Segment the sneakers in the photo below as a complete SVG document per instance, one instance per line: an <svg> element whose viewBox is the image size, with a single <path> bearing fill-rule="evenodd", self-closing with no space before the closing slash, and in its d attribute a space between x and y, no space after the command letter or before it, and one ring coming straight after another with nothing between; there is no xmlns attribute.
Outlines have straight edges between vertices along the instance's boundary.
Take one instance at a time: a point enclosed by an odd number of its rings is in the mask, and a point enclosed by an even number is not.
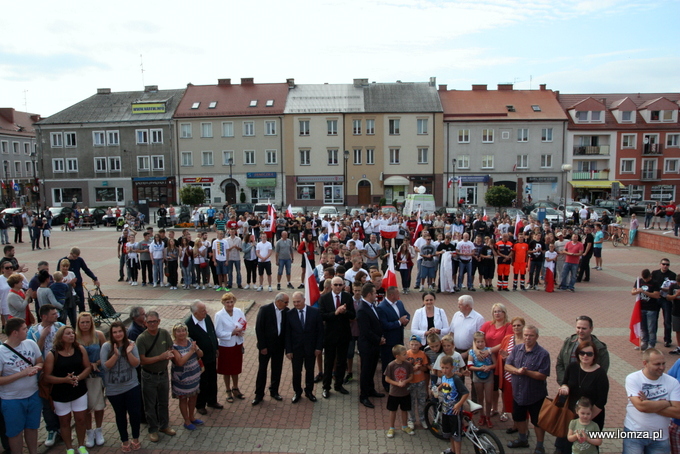
<svg viewBox="0 0 680 454"><path fill-rule="evenodd" d="M289 282L287 286L287 288L292 289L296 288L292 285L293 284Z"/></svg>
<svg viewBox="0 0 680 454"><path fill-rule="evenodd" d="M102 428L97 428L94 430L96 446L102 446L105 442L104 436L103 435Z"/></svg>
<svg viewBox="0 0 680 454"><path fill-rule="evenodd" d="M204 284L202 287L202 290L205 290L206 288L206 287Z"/></svg>
<svg viewBox="0 0 680 454"><path fill-rule="evenodd" d="M680 355L680 347L676 348L676 349L669 352L670 355Z"/></svg>
<svg viewBox="0 0 680 454"><path fill-rule="evenodd" d="M78 454L89 454L88 451L85 446L80 446L77 450Z"/></svg>
<svg viewBox="0 0 680 454"><path fill-rule="evenodd" d="M280 291L281 289L281 284L279 284L281 283L277 284L277 290Z"/></svg>
<svg viewBox="0 0 680 454"><path fill-rule="evenodd" d="M72 447L71 449L67 449L66 454L75 454L75 451Z"/></svg>
<svg viewBox="0 0 680 454"><path fill-rule="evenodd" d="M424 292L424 286L419 288L419 292Z"/></svg>
<svg viewBox="0 0 680 454"><path fill-rule="evenodd" d="M45 446L50 447L54 446L55 442L56 442L57 432L55 431L48 431L46 440L44 443Z"/></svg>
<svg viewBox="0 0 680 454"><path fill-rule="evenodd" d="M217 292L222 291L222 287L219 286L215 288L216 293Z"/></svg>
<svg viewBox="0 0 680 454"><path fill-rule="evenodd" d="M268 291L270 292L274 291L273 290L271 286L268 286Z"/></svg>
<svg viewBox="0 0 680 454"><path fill-rule="evenodd" d="M410 420L408 422L408 428L412 430L416 429L415 428L415 422Z"/></svg>
<svg viewBox="0 0 680 454"><path fill-rule="evenodd" d="M410 427L406 426L408 427L402 427L402 431L407 434L412 436L415 435L415 431Z"/></svg>
<svg viewBox="0 0 680 454"><path fill-rule="evenodd" d="M250 285L248 284L246 284L243 289L246 290L250 289Z"/></svg>
<svg viewBox="0 0 680 454"><path fill-rule="evenodd" d="M394 428L390 428L387 432L387 438L394 438L395 433L395 429Z"/></svg>
<svg viewBox="0 0 680 454"><path fill-rule="evenodd" d="M345 378L343 382L343 384L347 384L351 382L353 378L353 377L352 373L348 373Z"/></svg>
<svg viewBox="0 0 680 454"><path fill-rule="evenodd" d="M154 288L158 287L158 285L159 284L155 283L153 285Z"/></svg>
<svg viewBox="0 0 680 454"><path fill-rule="evenodd" d="M263 286L259 286L256 291L259 292L261 292L263 290Z"/></svg>
<svg viewBox="0 0 680 454"><path fill-rule="evenodd" d="M298 289L303 289L305 288L304 284L300 284L298 287Z"/></svg>
<svg viewBox="0 0 680 454"><path fill-rule="evenodd" d="M424 419L420 421L421 427L424 429L428 429L428 425L426 420Z"/></svg>
<svg viewBox="0 0 680 454"><path fill-rule="evenodd" d="M664 347L666 348L670 348L672 345L673 344L669 341L668 341L664 343Z"/></svg>
<svg viewBox="0 0 680 454"><path fill-rule="evenodd" d="M88 449L94 447L95 443L95 437L94 430L86 430L85 445Z"/></svg>

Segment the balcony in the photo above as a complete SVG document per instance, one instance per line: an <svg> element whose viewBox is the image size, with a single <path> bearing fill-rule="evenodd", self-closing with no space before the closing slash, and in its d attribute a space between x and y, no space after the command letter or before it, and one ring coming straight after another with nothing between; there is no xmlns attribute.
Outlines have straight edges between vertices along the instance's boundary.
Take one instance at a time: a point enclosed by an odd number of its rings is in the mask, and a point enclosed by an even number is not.
<svg viewBox="0 0 680 454"><path fill-rule="evenodd" d="M594 155L605 156L609 156L610 152L610 148L609 145L603 145L601 146L574 146L573 153L574 155L583 156Z"/></svg>
<svg viewBox="0 0 680 454"><path fill-rule="evenodd" d="M650 170L642 170L641 179L641 181L656 181L661 179L661 174L660 169L654 169Z"/></svg>
<svg viewBox="0 0 680 454"><path fill-rule="evenodd" d="M643 150L642 154L645 155L662 155L663 153L663 149L661 144L655 143L648 143L643 145Z"/></svg>
<svg viewBox="0 0 680 454"><path fill-rule="evenodd" d="M572 177L573 181L580 180L609 180L609 171L584 171L582 172L573 172Z"/></svg>

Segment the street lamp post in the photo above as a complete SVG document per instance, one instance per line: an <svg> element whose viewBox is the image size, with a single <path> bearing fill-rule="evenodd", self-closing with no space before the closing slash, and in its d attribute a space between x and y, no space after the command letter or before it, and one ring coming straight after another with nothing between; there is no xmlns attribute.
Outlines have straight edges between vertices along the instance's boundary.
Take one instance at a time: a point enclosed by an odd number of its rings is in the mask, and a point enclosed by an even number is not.
<svg viewBox="0 0 680 454"><path fill-rule="evenodd" d="M564 164L560 167L563 173L563 180L562 184L563 188L563 213L564 217L563 222L567 223L566 222L566 216L567 194L567 184L566 182L568 173L574 168L571 164Z"/></svg>
<svg viewBox="0 0 680 454"><path fill-rule="evenodd" d="M349 150L344 150L343 156L344 158L343 182L343 193L344 191L343 200L345 205L345 209L346 213L348 212L347 193L347 186L348 182L347 169L348 161L350 154Z"/></svg>
<svg viewBox="0 0 680 454"><path fill-rule="evenodd" d="M232 157L229 157L227 163L229 166L230 171L229 176L229 181L228 185L229 185L234 188L234 199L235 199L235 189L232 179L232 171L233 163L234 161ZM228 200L227 203L231 204L235 203L235 200Z"/></svg>

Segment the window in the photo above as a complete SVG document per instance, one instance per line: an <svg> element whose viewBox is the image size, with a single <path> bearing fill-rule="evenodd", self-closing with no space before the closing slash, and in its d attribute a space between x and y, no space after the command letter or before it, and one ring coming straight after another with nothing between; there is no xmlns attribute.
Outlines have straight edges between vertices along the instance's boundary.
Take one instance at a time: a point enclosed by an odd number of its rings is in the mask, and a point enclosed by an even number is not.
<svg viewBox="0 0 680 454"><path fill-rule="evenodd" d="M621 159L620 164L620 172L623 173L634 173L635 171L635 159Z"/></svg>
<svg viewBox="0 0 680 454"><path fill-rule="evenodd" d="M277 150L269 149L270 150L265 150L265 164L268 165L276 165L278 162L278 155Z"/></svg>
<svg viewBox="0 0 680 454"><path fill-rule="evenodd" d="M470 141L470 130L468 129L460 129L458 132L458 142L461 143L469 143Z"/></svg>
<svg viewBox="0 0 680 454"><path fill-rule="evenodd" d="M392 165L396 165L400 164L400 149L398 148L391 148L389 149L390 163Z"/></svg>
<svg viewBox="0 0 680 454"><path fill-rule="evenodd" d="M542 128L542 136L541 141L544 142L552 142L553 140L553 128Z"/></svg>
<svg viewBox="0 0 680 454"><path fill-rule="evenodd" d="M259 100L251 100L249 106L250 107L257 107L258 101Z"/></svg>
<svg viewBox="0 0 680 454"><path fill-rule="evenodd" d="M212 125L211 121L206 123L201 123L201 137L204 138L212 138L213 136Z"/></svg>
<svg viewBox="0 0 680 454"><path fill-rule="evenodd" d="M517 169L527 169L528 167L528 155L524 154L525 155L517 155L517 159L516 163Z"/></svg>
<svg viewBox="0 0 680 454"><path fill-rule="evenodd" d="M15 154L19 154L19 142L13 142L13 153Z"/></svg>
<svg viewBox="0 0 680 454"><path fill-rule="evenodd" d="M552 155L550 154L545 154L541 155L541 168L552 168Z"/></svg>
<svg viewBox="0 0 680 454"><path fill-rule="evenodd" d="M327 120L327 135L333 136L337 136L338 122L337 120Z"/></svg>
<svg viewBox="0 0 680 454"><path fill-rule="evenodd" d="M192 125L189 123L183 123L181 124L180 125L180 138L191 138L192 136Z"/></svg>
<svg viewBox="0 0 680 454"><path fill-rule="evenodd" d="M124 202L124 188L120 187L96 187L95 190L96 196L95 200L98 202Z"/></svg>
<svg viewBox="0 0 680 454"><path fill-rule="evenodd" d="M355 165L359 165L362 164L362 149L358 148L360 149L353 149L353 162Z"/></svg>
<svg viewBox="0 0 680 454"><path fill-rule="evenodd" d="M428 134L428 119L417 119L417 134Z"/></svg>
<svg viewBox="0 0 680 454"><path fill-rule="evenodd" d="M679 173L679 169L678 164L679 159L675 158L671 159L665 159L664 162L664 172L667 173Z"/></svg>
<svg viewBox="0 0 680 454"><path fill-rule="evenodd" d="M623 134L622 137L622 148L635 148L636 146L636 134Z"/></svg>
<svg viewBox="0 0 680 454"><path fill-rule="evenodd" d="M50 133L50 139L51 147L54 148L59 148L63 147L63 135L60 133Z"/></svg>
<svg viewBox="0 0 680 454"><path fill-rule="evenodd" d="M22 176L22 162L20 161L14 161L14 172L16 177L18 177Z"/></svg>
<svg viewBox="0 0 680 454"><path fill-rule="evenodd" d="M136 130L136 143L139 144L148 144L148 139L149 141L148 134L148 130Z"/></svg>
<svg viewBox="0 0 680 454"><path fill-rule="evenodd" d="M2 153L5 154L9 154L9 142L7 141L4 141L0 142L0 148Z"/></svg>
<svg viewBox="0 0 680 454"><path fill-rule="evenodd" d="M119 132L117 131L108 131L107 134L107 145L110 146L119 146L120 143L119 138Z"/></svg>
<svg viewBox="0 0 680 454"><path fill-rule="evenodd" d="M266 107L271 107L273 106L275 101L272 99L270 99L266 101Z"/></svg>
<svg viewBox="0 0 680 454"><path fill-rule="evenodd" d="M150 160L149 156L138 156L137 158L137 162L138 170L141 171L149 171L150 169Z"/></svg>
<svg viewBox="0 0 680 454"><path fill-rule="evenodd" d="M339 204L343 203L343 183L324 183L324 204Z"/></svg>
<svg viewBox="0 0 680 454"><path fill-rule="evenodd" d="M254 122L250 121L247 121L243 122L243 136L253 136L255 135L254 130Z"/></svg>
<svg viewBox="0 0 680 454"><path fill-rule="evenodd" d="M161 129L152 129L150 130L151 136L151 143L154 144L162 144L163 142L163 130Z"/></svg>
<svg viewBox="0 0 680 454"><path fill-rule="evenodd" d="M428 162L428 150L430 150L426 147L422 147L418 148L418 164L427 164Z"/></svg>
<svg viewBox="0 0 680 454"><path fill-rule="evenodd" d="M213 156L213 152L211 151L202 151L202 166L212 166L214 165Z"/></svg>
<svg viewBox="0 0 680 454"><path fill-rule="evenodd" d="M375 133L375 120L373 119L367 119L366 122L366 134L369 135L374 135Z"/></svg>
<svg viewBox="0 0 680 454"><path fill-rule="evenodd" d="M604 114L603 111L576 111L576 117L577 122L603 122L603 118Z"/></svg>
<svg viewBox="0 0 680 454"><path fill-rule="evenodd" d="M353 120L353 135L360 135L361 133L361 128L362 120L360 119L356 119L358 120Z"/></svg>
<svg viewBox="0 0 680 454"><path fill-rule="evenodd" d="M77 143L76 138L76 133L74 132L66 132L64 133L65 145L67 147L76 147Z"/></svg>
<svg viewBox="0 0 680 454"><path fill-rule="evenodd" d="M519 128L517 131L517 141L520 142L527 142L528 140L528 128Z"/></svg>
<svg viewBox="0 0 680 454"><path fill-rule="evenodd" d="M300 165L310 165L310 158L311 150L309 149L301 149L299 150L300 160Z"/></svg>
<svg viewBox="0 0 680 454"><path fill-rule="evenodd" d="M234 135L233 122L223 122L222 125L222 137L233 137Z"/></svg>
<svg viewBox="0 0 680 454"><path fill-rule="evenodd" d="M66 171L69 172L78 172L78 162L77 158L66 158Z"/></svg>
<svg viewBox="0 0 680 454"><path fill-rule="evenodd" d="M469 169L470 165L470 156L468 155L461 155L457 157L457 167L460 169Z"/></svg>
<svg viewBox="0 0 680 454"><path fill-rule="evenodd" d="M164 156L161 155L151 156L152 170L164 170Z"/></svg>
<svg viewBox="0 0 680 454"><path fill-rule="evenodd" d="M276 121L265 121L265 135L269 135L272 136L277 134L276 125Z"/></svg>
<svg viewBox="0 0 680 454"><path fill-rule="evenodd" d="M398 119L390 119L389 122L389 134L392 135L399 135L400 133L400 120Z"/></svg>
<svg viewBox="0 0 680 454"><path fill-rule="evenodd" d="M79 200L83 200L82 195L82 189L78 188L53 188L53 197L54 203L70 202L74 196Z"/></svg>
<svg viewBox="0 0 680 454"><path fill-rule="evenodd" d="M490 143L494 142L494 130L492 129L483 129L482 132L482 142L485 143Z"/></svg>
<svg viewBox="0 0 680 454"><path fill-rule="evenodd" d="M328 157L328 162L327 160L328 165L338 165L338 149L328 149L327 151Z"/></svg>
<svg viewBox="0 0 680 454"><path fill-rule="evenodd" d="M256 164L255 155L255 151L253 150L245 150L244 153L244 164L247 165L254 165Z"/></svg>
<svg viewBox="0 0 680 454"><path fill-rule="evenodd" d="M673 120L673 111L671 110L664 110L663 113L663 121L665 122L669 122Z"/></svg>
<svg viewBox="0 0 680 454"><path fill-rule="evenodd" d="M194 102L191 107L191 109L198 109L200 105L200 102Z"/></svg>
<svg viewBox="0 0 680 454"><path fill-rule="evenodd" d="M584 122L588 120L588 112L586 111L576 111L575 117L577 121L582 122Z"/></svg>
<svg viewBox="0 0 680 454"><path fill-rule="evenodd" d="M193 166L193 153L190 151L185 151L181 152L181 166Z"/></svg>
<svg viewBox="0 0 680 454"><path fill-rule="evenodd" d="M310 121L308 120L300 120L299 123L299 134L302 136L309 136L310 132Z"/></svg>
<svg viewBox="0 0 680 454"><path fill-rule="evenodd" d="M234 160L234 152L232 151L223 151L223 165L229 166L230 162L230 158L231 160L231 164L233 165L235 161Z"/></svg>
<svg viewBox="0 0 680 454"><path fill-rule="evenodd" d="M109 157L108 163L109 165L109 171L112 172L120 172L121 170L121 161L120 157Z"/></svg>
<svg viewBox="0 0 680 454"><path fill-rule="evenodd" d="M510 138L510 131L508 130L506 130L501 132L501 138L504 140L509 140Z"/></svg>
<svg viewBox="0 0 680 454"><path fill-rule="evenodd" d="M95 157L94 160L95 168L95 172L106 172L107 170L107 162L106 158L99 157Z"/></svg>
<svg viewBox="0 0 680 454"><path fill-rule="evenodd" d="M622 122L632 122L633 117L632 116L633 112L631 111L622 111L621 114Z"/></svg>
<svg viewBox="0 0 680 454"><path fill-rule="evenodd" d="M370 148L367 148L366 151L366 164L369 165L373 165L375 164L374 153L374 149Z"/></svg>
<svg viewBox="0 0 680 454"><path fill-rule="evenodd" d="M105 132L103 131L94 131L93 134L93 145L96 146L104 146L106 145L105 138Z"/></svg>
<svg viewBox="0 0 680 454"><path fill-rule="evenodd" d="M667 134L666 139L666 143L667 147L678 147L680 144L680 134Z"/></svg>
<svg viewBox="0 0 680 454"><path fill-rule="evenodd" d="M540 112L541 110L540 106L538 105L533 105L531 106L533 111L536 112Z"/></svg>
<svg viewBox="0 0 680 454"><path fill-rule="evenodd" d="M600 111L591 111L591 121L595 122L599 122L601 119L602 112Z"/></svg>
<svg viewBox="0 0 680 454"><path fill-rule="evenodd" d="M25 175L28 176L33 176L33 163L30 161L25 161Z"/></svg>
<svg viewBox="0 0 680 454"><path fill-rule="evenodd" d="M296 189L296 198L300 200L313 200L316 198L315 193L315 183L308 184L310 183L298 183Z"/></svg>
<svg viewBox="0 0 680 454"><path fill-rule="evenodd" d="M64 159L52 159L52 169L54 173L63 173L64 171Z"/></svg>
<svg viewBox="0 0 680 454"><path fill-rule="evenodd" d="M482 158L482 169L493 169L494 165L494 155L483 155Z"/></svg>

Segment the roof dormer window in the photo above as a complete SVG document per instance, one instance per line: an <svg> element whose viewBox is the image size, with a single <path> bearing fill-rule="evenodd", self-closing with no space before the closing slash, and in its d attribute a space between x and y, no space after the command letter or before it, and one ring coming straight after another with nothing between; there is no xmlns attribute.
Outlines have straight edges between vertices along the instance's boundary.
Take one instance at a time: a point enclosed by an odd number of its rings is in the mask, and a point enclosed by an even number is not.
<svg viewBox="0 0 680 454"><path fill-rule="evenodd" d="M507 111L510 112L516 112L516 110L514 106L512 105L506 105Z"/></svg>
<svg viewBox="0 0 680 454"><path fill-rule="evenodd" d="M538 105L533 105L531 106L533 111L536 112L541 112L541 107Z"/></svg>
<svg viewBox="0 0 680 454"><path fill-rule="evenodd" d="M272 107L274 104L274 100L272 99L270 99L266 101L266 107Z"/></svg>
<svg viewBox="0 0 680 454"><path fill-rule="evenodd" d="M200 102L194 102L191 107L191 109L198 109L200 105Z"/></svg>
<svg viewBox="0 0 680 454"><path fill-rule="evenodd" d="M257 107L258 101L259 100L252 100L251 99L249 107L250 106L251 107Z"/></svg>
<svg viewBox="0 0 680 454"><path fill-rule="evenodd" d="M622 111L621 114L621 121L624 122L632 122L633 120L633 112L631 111Z"/></svg>
<svg viewBox="0 0 680 454"><path fill-rule="evenodd" d="M210 103L208 108L210 109L212 109L216 108L217 104L217 101L213 101L211 102Z"/></svg>

